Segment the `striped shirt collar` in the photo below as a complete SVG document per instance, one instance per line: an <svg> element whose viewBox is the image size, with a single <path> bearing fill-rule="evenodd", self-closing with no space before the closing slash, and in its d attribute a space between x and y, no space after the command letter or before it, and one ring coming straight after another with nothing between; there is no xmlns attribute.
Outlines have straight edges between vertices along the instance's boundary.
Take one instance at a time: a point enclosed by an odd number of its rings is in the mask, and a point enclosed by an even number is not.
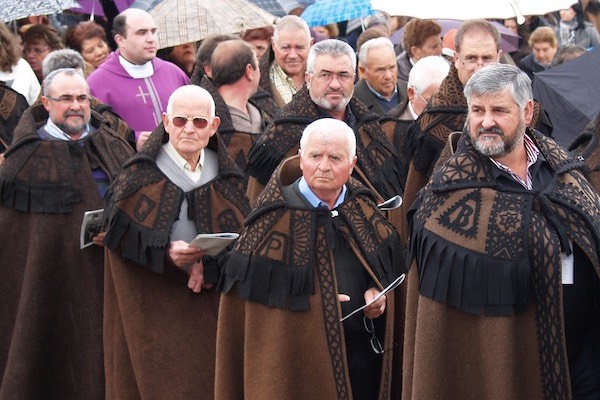
<svg viewBox="0 0 600 400"><path fill-rule="evenodd" d="M496 160L491 157L489 157L492 162L501 170L509 174L513 179L524 187L528 190L532 190L533 186L532 178L530 170L530 167L536 163L540 152L539 150L533 141L528 135L524 135L524 145L526 150L527 160L527 175L525 180L513 172L510 168Z"/></svg>

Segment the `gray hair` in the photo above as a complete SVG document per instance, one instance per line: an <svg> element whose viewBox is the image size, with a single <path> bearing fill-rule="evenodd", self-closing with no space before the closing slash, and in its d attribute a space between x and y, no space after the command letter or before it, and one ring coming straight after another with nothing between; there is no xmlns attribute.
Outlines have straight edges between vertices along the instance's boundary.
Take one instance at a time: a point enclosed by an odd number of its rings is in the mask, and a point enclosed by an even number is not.
<svg viewBox="0 0 600 400"><path fill-rule="evenodd" d="M309 140L312 136L316 134L322 137L327 138L334 137L332 136L342 134L345 136L347 145L346 149L350 162L356 154L356 139L355 134L351 127L344 122L343 121L331 118L321 118L323 119L318 119L310 124L304 129L300 142L300 146L299 153L302 154L303 150L307 148Z"/></svg>
<svg viewBox="0 0 600 400"><path fill-rule="evenodd" d="M80 53L71 49L62 49L50 52L42 62L42 73L44 77L48 76L53 71L59 69L67 69L65 68L80 69L84 73L85 69L84 60Z"/></svg>
<svg viewBox="0 0 600 400"><path fill-rule="evenodd" d="M214 100L209 92L203 88L197 85L189 84L180 87L174 90L170 96L168 101L166 110L167 114L171 115L173 110L173 103L176 97L182 96L189 98L193 96L204 97L209 103L209 110L210 114L209 117L215 117L215 104Z"/></svg>
<svg viewBox="0 0 600 400"><path fill-rule="evenodd" d="M67 76L78 76L83 79L84 82L86 82L86 86L88 95L89 95L89 88L85 79L77 69L73 68L60 68L50 72L43 80L43 95L48 97L49 90L52 85L53 79L57 76L63 74Z"/></svg>
<svg viewBox="0 0 600 400"><path fill-rule="evenodd" d="M471 106L471 97L488 95L508 91L514 100L523 111L528 101L533 99L531 81L527 74L517 67L509 64L498 64L485 67L474 73L465 86L464 92L469 107Z"/></svg>
<svg viewBox="0 0 600 400"><path fill-rule="evenodd" d="M308 46L310 44L311 36L310 30L305 20L295 15L284 15L278 22L275 26L272 39L275 44L279 43L278 42L279 36L279 32L289 29L291 30L302 31L304 32Z"/></svg>
<svg viewBox="0 0 600 400"><path fill-rule="evenodd" d="M379 38L370 39L363 43L359 51L358 60L359 58L359 64L364 67L367 63L368 53L371 49L379 47L387 47L393 53L395 58L395 53L394 46L390 39L386 37L377 37Z"/></svg>
<svg viewBox="0 0 600 400"><path fill-rule="evenodd" d="M421 94L433 85L440 85L449 72L450 67L449 63L439 56L429 56L422 58L414 65L409 74L407 86L414 88L417 93Z"/></svg>
<svg viewBox="0 0 600 400"><path fill-rule="evenodd" d="M328 55L334 58L338 58L343 56L347 56L351 62L352 66L352 74L356 69L356 57L354 51L350 45L342 41L335 39L327 39L318 42L311 47L307 59L307 72L314 72L316 58L321 55Z"/></svg>

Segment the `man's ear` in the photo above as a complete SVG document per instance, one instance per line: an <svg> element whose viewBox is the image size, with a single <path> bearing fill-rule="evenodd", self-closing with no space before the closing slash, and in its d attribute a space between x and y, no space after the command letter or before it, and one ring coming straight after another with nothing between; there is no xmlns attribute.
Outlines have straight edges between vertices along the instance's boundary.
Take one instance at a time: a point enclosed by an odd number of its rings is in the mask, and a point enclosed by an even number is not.
<svg viewBox="0 0 600 400"><path fill-rule="evenodd" d="M169 119L167 113L163 112L162 114L162 118L163 124L165 127L168 127L169 123Z"/></svg>
<svg viewBox="0 0 600 400"><path fill-rule="evenodd" d="M41 99L42 104L47 111L49 111L49 101L47 97L46 96L42 96Z"/></svg>

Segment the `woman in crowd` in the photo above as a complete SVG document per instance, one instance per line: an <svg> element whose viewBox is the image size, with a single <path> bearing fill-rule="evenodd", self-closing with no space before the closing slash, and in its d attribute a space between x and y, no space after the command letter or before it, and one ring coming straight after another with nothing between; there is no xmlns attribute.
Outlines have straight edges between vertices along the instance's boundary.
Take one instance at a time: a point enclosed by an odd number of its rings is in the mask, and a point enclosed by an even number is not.
<svg viewBox="0 0 600 400"><path fill-rule="evenodd" d="M24 96L30 106L36 101L40 91L40 84L34 72L28 63L21 56L21 50L16 37L4 23L0 21L0 81L3 81L6 85Z"/></svg>
<svg viewBox="0 0 600 400"><path fill-rule="evenodd" d="M556 28L556 34L558 41L558 46L561 47L567 45L578 45L587 49L600 46L600 36L594 25L585 21L585 17L580 4L576 3L569 8L558 11L560 15L560 20Z"/></svg>
<svg viewBox="0 0 600 400"><path fill-rule="evenodd" d="M162 59L173 63L178 66L190 77L196 63L196 53L198 46L196 42L191 42L185 44L159 49L157 53L157 56Z"/></svg>
<svg viewBox="0 0 600 400"><path fill-rule="evenodd" d="M105 61L110 51L108 44L105 29L93 21L83 21L67 29L65 36L65 42L66 46L77 51L83 56L84 60L88 65L86 65L86 74L88 75L95 69Z"/></svg>

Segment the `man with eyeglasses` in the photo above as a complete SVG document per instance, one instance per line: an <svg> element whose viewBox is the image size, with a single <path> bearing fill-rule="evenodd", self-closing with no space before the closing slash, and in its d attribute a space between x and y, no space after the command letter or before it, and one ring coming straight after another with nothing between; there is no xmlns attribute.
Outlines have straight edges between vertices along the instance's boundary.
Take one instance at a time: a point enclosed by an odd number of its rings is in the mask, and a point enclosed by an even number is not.
<svg viewBox="0 0 600 400"><path fill-rule="evenodd" d="M224 264L217 344L216 400L305 399L343 399L366 400L390 398L390 369L393 350L393 292L376 297L404 271L402 246L397 232L378 209L372 192L351 176L357 161L355 132L341 120L323 117L308 125L302 133L298 155L284 160L272 176L257 202L234 250L229 253ZM351 314L368 303L372 303L364 309Z"/></svg>
<svg viewBox="0 0 600 400"><path fill-rule="evenodd" d="M403 182L406 182L409 165L410 154L414 144L414 139L409 136L409 128L425 109L431 98L447 75L451 66L440 56L427 56L417 61L410 71L407 87L407 99L381 118L380 122L383 130L390 139L401 157L402 163L401 171ZM408 238L408 230L407 223L400 224L401 235L405 242ZM400 209L407 208L404 203ZM401 214L404 219L406 210Z"/></svg>
<svg viewBox="0 0 600 400"><path fill-rule="evenodd" d="M117 51L111 53L101 65L88 77L91 93L102 102L111 106L116 113L135 131L136 145L138 150L142 147L150 133L159 125L169 96L175 89L190 82L188 76L176 65L156 57L157 48L156 25L151 15L141 9L129 8L118 15L113 22L113 35L118 47Z"/></svg>
<svg viewBox="0 0 600 400"><path fill-rule="evenodd" d="M104 339L105 349L106 397L113 399L145 398L148 394L157 399L182 398L212 398L214 390L215 345L219 296L214 287L219 278L218 256L208 255L202 250L189 244L198 234L239 232L250 207L244 192L244 174L230 157L217 131L221 119L215 115L215 102L206 90L194 85L185 85L175 90L170 97L160 126L152 133L143 149L127 163L108 196L105 211L109 223L105 240L106 259Z"/></svg>
<svg viewBox="0 0 600 400"><path fill-rule="evenodd" d="M514 66L501 64L478 70L466 84L464 91L468 106L467 122L462 132L453 133L445 149L450 156L441 164L414 203L410 215L412 231L409 247L411 264L409 272L404 355L403 399L506 399L523 400L548 398L582 400L597 399L600 389L600 198L585 176L585 163L549 138L528 126L534 109L531 81L525 72Z"/></svg>
<svg viewBox="0 0 600 400"><path fill-rule="evenodd" d="M396 62L396 57L393 43L387 38L380 37L366 41L360 48L358 59L358 67L361 78L355 86L354 92L356 98L366 105L372 111L380 115L384 114L405 100L406 96L406 82L398 78L398 68Z"/></svg>
<svg viewBox="0 0 600 400"><path fill-rule="evenodd" d="M3 378L0 387L0 398L37 399L41 398L88 399L104 400L102 341L104 260L100 234L95 236L94 244L80 249L80 232L85 212L102 208L105 192L134 151L101 114L90 108L89 89L84 77L75 69L57 69L44 79L42 100L25 111L14 133L13 142L5 154L6 158L0 170L0 246L4 267L0 269L0 368Z"/></svg>
<svg viewBox="0 0 600 400"><path fill-rule="evenodd" d="M327 39L319 42L312 47L307 60L306 87L297 93L291 102L282 108L275 119L251 149L246 169L251 175L248 187L249 198L253 200L260 192L276 168L283 159L296 154L299 147L299 140L305 127L315 120L322 118L334 118L344 121L354 130L357 140L357 153L358 159L353 175L373 191L380 200L387 199L403 192L399 172L400 161L391 143L380 128L377 116L353 96L356 61L354 51L347 43L334 39Z"/></svg>

